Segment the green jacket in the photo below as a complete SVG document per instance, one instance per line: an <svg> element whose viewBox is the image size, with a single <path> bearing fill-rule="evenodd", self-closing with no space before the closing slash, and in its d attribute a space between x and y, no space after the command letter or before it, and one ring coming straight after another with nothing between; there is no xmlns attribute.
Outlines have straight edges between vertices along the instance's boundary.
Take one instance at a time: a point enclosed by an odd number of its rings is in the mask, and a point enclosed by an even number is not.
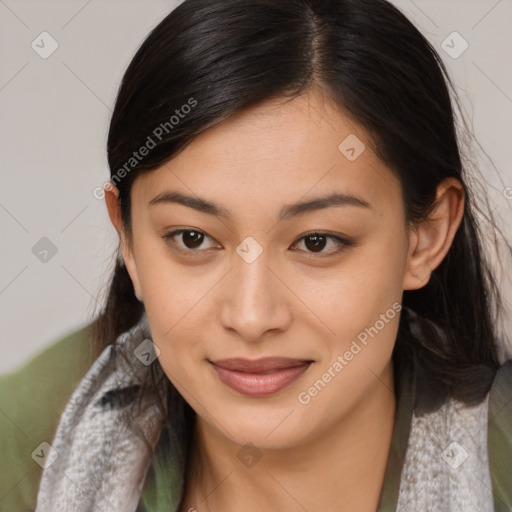
<svg viewBox="0 0 512 512"><path fill-rule="evenodd" d="M52 442L61 414L72 393L92 364L89 340L89 328L85 327L61 339L16 371L0 377L0 454L0 511L11 512L34 511L42 467L36 463L37 447L43 442ZM488 453L495 512L512 512L512 360L508 360L498 371L489 395L488 430ZM414 388L403 385L398 399L395 425L378 512L390 512L396 510L401 472L403 467L413 408ZM168 489L177 488L179 477L169 475L169 466L158 451L150 468L145 481L138 512L159 512L176 510L176 495L169 497Z"/></svg>
<svg viewBox="0 0 512 512"><path fill-rule="evenodd" d="M61 414L71 394L92 363L92 359L88 334L90 328L84 327L59 340L16 371L0 376L0 452L2 456L0 460L0 511L11 512L34 511L38 486L43 468L33 460L31 453L43 442L51 443Z"/></svg>

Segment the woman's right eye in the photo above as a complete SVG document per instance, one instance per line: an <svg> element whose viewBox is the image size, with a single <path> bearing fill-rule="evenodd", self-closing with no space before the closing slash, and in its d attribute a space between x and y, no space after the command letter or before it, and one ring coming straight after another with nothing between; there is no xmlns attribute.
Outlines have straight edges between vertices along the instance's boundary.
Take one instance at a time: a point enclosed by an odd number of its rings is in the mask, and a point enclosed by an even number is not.
<svg viewBox="0 0 512 512"><path fill-rule="evenodd" d="M170 245L177 250L184 253L190 253L186 255L189 255L200 252L197 248L204 242L205 238L211 238L205 233L195 229L179 229L163 235L164 240Z"/></svg>

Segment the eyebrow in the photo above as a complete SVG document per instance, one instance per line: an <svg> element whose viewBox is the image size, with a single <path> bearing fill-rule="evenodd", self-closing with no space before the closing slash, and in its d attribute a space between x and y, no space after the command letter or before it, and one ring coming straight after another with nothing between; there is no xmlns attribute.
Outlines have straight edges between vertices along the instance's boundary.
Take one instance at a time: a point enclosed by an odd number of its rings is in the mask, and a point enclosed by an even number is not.
<svg viewBox="0 0 512 512"><path fill-rule="evenodd" d="M282 221L293 217L332 207L347 206L353 206L372 209L370 203L360 197L349 194L336 192L328 195L303 202L299 202L283 206L279 213L278 220ZM180 204L200 212L219 217L230 219L231 215L229 211L223 207L213 202L197 197L188 196L178 192L166 191L156 196L149 201L148 205L151 206L159 204Z"/></svg>

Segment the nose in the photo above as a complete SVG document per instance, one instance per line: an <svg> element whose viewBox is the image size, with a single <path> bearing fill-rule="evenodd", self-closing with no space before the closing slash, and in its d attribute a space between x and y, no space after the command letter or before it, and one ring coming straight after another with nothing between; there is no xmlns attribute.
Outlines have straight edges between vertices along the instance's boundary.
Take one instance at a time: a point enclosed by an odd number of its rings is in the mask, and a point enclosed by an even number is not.
<svg viewBox="0 0 512 512"><path fill-rule="evenodd" d="M256 342L270 335L287 329L291 320L291 313L289 305L289 299L292 294L278 276L276 271L270 268L264 251L255 261L248 263L236 255L235 260L235 267L229 274L229 278L224 284L227 289L221 309L221 321L225 329L236 332L240 337L249 342Z"/></svg>

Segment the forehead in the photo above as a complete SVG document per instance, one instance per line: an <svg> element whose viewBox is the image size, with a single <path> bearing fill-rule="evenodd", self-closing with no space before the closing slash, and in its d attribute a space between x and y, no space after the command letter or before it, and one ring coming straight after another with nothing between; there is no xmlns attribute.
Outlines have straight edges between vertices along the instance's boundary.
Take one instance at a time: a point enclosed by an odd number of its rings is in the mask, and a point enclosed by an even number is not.
<svg viewBox="0 0 512 512"><path fill-rule="evenodd" d="M324 96L314 92L286 101L282 98L271 99L237 113L200 134L178 155L158 169L143 175L135 181L132 192L134 200L146 204L157 194L170 190L213 200L225 206L237 216L259 208L277 212L282 205L313 198L335 191L364 197L379 214L389 213L389 209L402 209L401 187L398 178L377 156L372 149L373 143L367 132L348 113Z"/></svg>

